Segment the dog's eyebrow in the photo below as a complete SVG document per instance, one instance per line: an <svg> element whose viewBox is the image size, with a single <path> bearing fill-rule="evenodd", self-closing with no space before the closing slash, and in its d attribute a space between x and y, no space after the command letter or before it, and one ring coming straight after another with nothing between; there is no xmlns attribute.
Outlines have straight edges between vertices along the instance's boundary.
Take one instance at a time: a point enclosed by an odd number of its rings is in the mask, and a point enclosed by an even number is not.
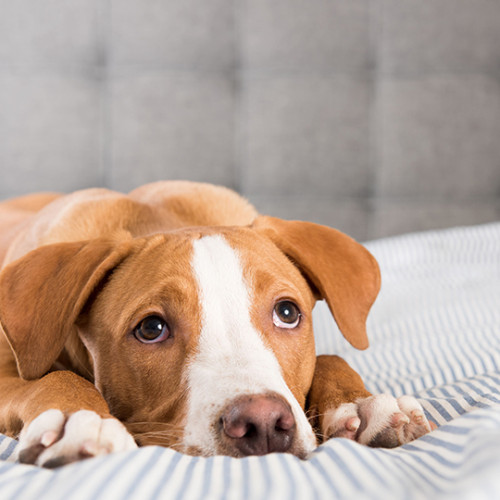
<svg viewBox="0 0 500 500"><path fill-rule="evenodd" d="M175 275L170 277L166 280L146 294L142 294L135 300L135 304L131 304L131 313L125 317L120 319L120 330L131 328L146 315L155 313L159 314L162 313L167 319L176 319L177 316L188 317L196 313L186 314L189 311L195 311L198 304L198 299L196 290L193 281L189 280L188 277Z"/></svg>
<svg viewBox="0 0 500 500"><path fill-rule="evenodd" d="M285 297L289 299L293 299L301 303L307 300L303 293L293 280L284 277L265 269L252 267L247 267L244 272L244 280L248 283L252 304L264 295L272 298L276 300Z"/></svg>

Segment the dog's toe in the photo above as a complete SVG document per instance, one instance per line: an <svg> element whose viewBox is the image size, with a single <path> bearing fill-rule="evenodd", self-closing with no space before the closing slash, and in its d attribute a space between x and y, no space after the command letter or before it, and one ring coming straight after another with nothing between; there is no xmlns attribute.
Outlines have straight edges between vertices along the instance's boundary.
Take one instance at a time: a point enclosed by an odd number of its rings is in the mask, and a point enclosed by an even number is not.
<svg viewBox="0 0 500 500"><path fill-rule="evenodd" d="M408 396L403 396L397 399L401 411L405 413L409 420L408 424L404 427L405 435L405 442L408 442L421 436L435 429L437 427L427 420L423 409L419 402L414 397Z"/></svg>
<svg viewBox="0 0 500 500"><path fill-rule="evenodd" d="M323 433L326 439L333 437L343 437L355 440L360 443L373 447L392 448L409 442L429 432L436 428L427 419L421 406L415 398L406 396L397 399L390 395L382 394L361 399L353 403L346 403L337 408L331 410L324 416Z"/></svg>
<svg viewBox="0 0 500 500"><path fill-rule="evenodd" d="M420 404L414 397L404 396L397 399L386 394L369 397L359 402L359 406L362 417L366 422L364 432L360 433L358 441L373 447L392 448L412 441L431 431L431 427Z"/></svg>
<svg viewBox="0 0 500 500"><path fill-rule="evenodd" d="M361 423L361 421L358 415L357 406L355 403L347 403L334 410L329 412L324 416L323 427L323 433L324 440L336 437L343 437L349 439L354 439Z"/></svg>
<svg viewBox="0 0 500 500"><path fill-rule="evenodd" d="M19 462L27 464L35 464L42 453L51 445L61 437L64 429L65 418L62 412L56 409L51 409L42 413L37 417L27 426L25 426L21 434L18 454Z"/></svg>
<svg viewBox="0 0 500 500"><path fill-rule="evenodd" d="M58 410L48 410L37 417L21 434L20 443L19 460L23 463L33 464L51 468L87 458L115 452L131 450L137 447L133 438L119 421L113 418L103 419L93 411L83 410L76 412L67 418Z"/></svg>

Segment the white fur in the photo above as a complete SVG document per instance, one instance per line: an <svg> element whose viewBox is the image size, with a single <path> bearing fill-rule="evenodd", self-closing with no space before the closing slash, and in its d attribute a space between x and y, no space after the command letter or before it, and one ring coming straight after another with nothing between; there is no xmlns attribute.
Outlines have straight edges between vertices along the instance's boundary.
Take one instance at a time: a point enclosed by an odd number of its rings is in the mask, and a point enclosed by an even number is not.
<svg viewBox="0 0 500 500"><path fill-rule="evenodd" d="M361 422L358 416L358 409L356 403L344 403L337 408L326 412L323 419L323 432L326 437L347 437L351 434L354 434L357 430Z"/></svg>
<svg viewBox="0 0 500 500"><path fill-rule="evenodd" d="M413 396L403 396L397 399L390 394L380 394L364 398L360 398L354 403L345 403L336 408L327 411L323 422L323 430L328 436L348 437L347 428L352 421L357 418L364 424L364 430L358 435L352 434L351 438L363 444L368 444L382 431L392 428L396 434L400 444L406 443L430 431L431 427L420 404Z"/></svg>
<svg viewBox="0 0 500 500"><path fill-rule="evenodd" d="M42 465L50 460L64 457L72 461L80 459L83 451L86 456L94 456L135 449L137 446L133 438L119 421L113 418L103 419L93 411L81 410L73 414L67 419L60 410L52 409L42 413L25 428L21 434L20 440L19 453L28 448L41 444L46 447L37 458L36 465Z"/></svg>
<svg viewBox="0 0 500 500"><path fill-rule="evenodd" d="M223 408L234 398L242 394L261 394L273 391L286 399L291 406L297 425L297 443L303 454L311 453L317 443L311 427L301 408L283 379L280 366L273 352L265 346L261 336L250 320L250 301L239 258L235 250L219 235L204 237L193 242L194 250L192 264L194 274L198 284L202 323L197 352L187 369L189 399L184 441L185 448L196 447L205 455L218 454L215 423Z"/></svg>
<svg viewBox="0 0 500 500"><path fill-rule="evenodd" d="M401 411L398 405L397 399L388 394L380 394L375 396L369 397L358 401L359 411L367 421L367 427L360 435L358 441L363 444L367 444L371 442L374 437L385 429L394 427L393 422L394 415L400 415Z"/></svg>

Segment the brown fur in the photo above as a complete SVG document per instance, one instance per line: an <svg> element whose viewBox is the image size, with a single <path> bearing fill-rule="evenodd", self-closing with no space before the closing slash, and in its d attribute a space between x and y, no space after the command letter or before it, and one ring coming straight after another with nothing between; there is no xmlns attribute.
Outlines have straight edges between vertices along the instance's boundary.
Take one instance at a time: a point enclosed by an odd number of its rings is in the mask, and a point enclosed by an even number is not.
<svg viewBox="0 0 500 500"><path fill-rule="evenodd" d="M360 376L341 358L337 356L323 355L317 357L314 378L308 396L308 405L309 413L316 429L322 438L325 438L323 420L327 410L339 407L341 404L354 402L359 398L367 397L371 395L365 388L364 384Z"/></svg>
<svg viewBox="0 0 500 500"><path fill-rule="evenodd" d="M322 226L258 216L254 208L232 191L214 186L184 182L163 182L141 187L127 196L102 189L82 191L66 196L48 194L25 197L0 204L0 259L3 269L0 274L0 346L0 431L16 437L22 428L47 408L58 408L68 415L81 409L93 410L103 417L113 415L125 423L141 444L157 444L176 447L182 434L186 403L182 368L196 348L196 334L200 329L199 307L190 291L195 285L185 270L189 268L191 240L205 234L222 233L239 251L254 292L252 320L264 328L264 340L274 352L282 368L285 380L304 410L306 399L317 414L366 392L359 377L335 357L322 358L316 363L310 314L316 298L326 299L344 336L357 348L368 347L364 321L381 285L376 261L365 249L344 234ZM169 350L169 364L160 356L157 344L138 345L128 333L143 316L157 312L175 318L176 341L162 347ZM280 297L282 289L293 290L304 311L305 322L296 336L277 331L265 306Z"/></svg>

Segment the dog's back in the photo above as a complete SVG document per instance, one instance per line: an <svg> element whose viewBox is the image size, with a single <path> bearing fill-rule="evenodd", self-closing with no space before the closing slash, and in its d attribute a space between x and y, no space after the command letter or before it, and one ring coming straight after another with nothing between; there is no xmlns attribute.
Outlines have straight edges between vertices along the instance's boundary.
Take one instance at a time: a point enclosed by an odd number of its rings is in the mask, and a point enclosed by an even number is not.
<svg viewBox="0 0 500 500"><path fill-rule="evenodd" d="M194 226L237 226L250 224L257 215L256 210L245 200L231 190L219 186L183 181L163 181L143 186L126 195L105 189L89 189L75 192L69 195L45 194L29 195L0 203L0 268L41 245L69 241L78 241L102 238L120 240Z"/></svg>
<svg viewBox="0 0 500 500"><path fill-rule="evenodd" d="M49 193L28 195L4 201L0 205L0 269L6 253L9 247L18 234L27 228L29 224L41 209L59 197L61 195Z"/></svg>

